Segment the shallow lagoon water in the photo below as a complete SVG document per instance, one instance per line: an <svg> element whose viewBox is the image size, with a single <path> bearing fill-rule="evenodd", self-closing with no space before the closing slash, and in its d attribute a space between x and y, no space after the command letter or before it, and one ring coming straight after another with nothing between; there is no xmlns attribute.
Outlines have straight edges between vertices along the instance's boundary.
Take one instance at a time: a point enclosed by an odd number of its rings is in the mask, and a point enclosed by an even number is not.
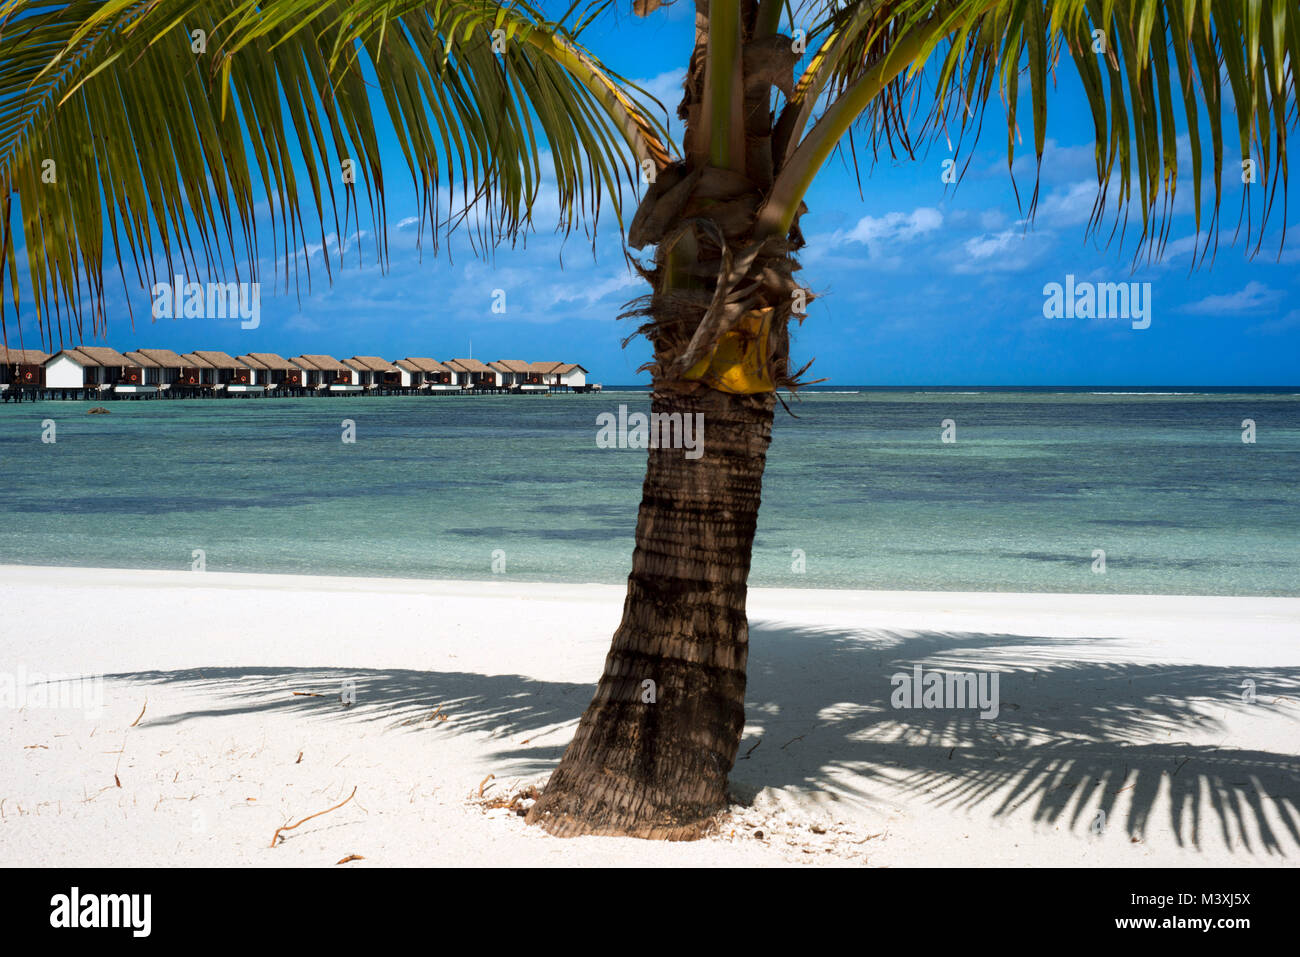
<svg viewBox="0 0 1300 957"><path fill-rule="evenodd" d="M86 416L90 402L0 404L0 563L189 569L199 548L209 570L420 578L493 578L493 553L504 553L505 577L525 580L618 582L628 572L645 452L596 447L598 413L649 409L643 391L586 395L130 401L108 403L109 416ZM809 393L777 415L751 576L755 586L952 590L1296 595L1300 588L1300 396L1260 394L1190 395L850 390ZM56 421L57 443L41 443L41 421ZM1256 421L1256 443L1242 443L1242 420ZM341 442L343 419L356 422L356 443ZM944 419L956 422L956 442L940 441ZM1105 574L1095 572L1097 549L1105 551Z"/></svg>

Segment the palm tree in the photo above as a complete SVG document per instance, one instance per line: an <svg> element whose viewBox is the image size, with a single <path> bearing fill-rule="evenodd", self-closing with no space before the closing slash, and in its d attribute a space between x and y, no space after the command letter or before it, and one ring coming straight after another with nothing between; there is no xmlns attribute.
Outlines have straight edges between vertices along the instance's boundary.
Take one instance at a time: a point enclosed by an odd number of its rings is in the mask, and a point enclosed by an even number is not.
<svg viewBox="0 0 1300 957"><path fill-rule="evenodd" d="M381 257L385 255L384 181L370 102L372 87L382 96L433 238L457 217L442 215L441 188L458 216L471 208L484 245L526 231L544 170L554 176L565 230L612 205L622 227L623 189L649 182L625 234L631 247L654 252L639 268L651 288L630 310L653 346L653 412L705 415L708 445L698 461L666 448L650 449L624 613L593 700L529 819L556 835L611 834L673 839L696 838L721 806L742 731L747 652L746 585L777 388L799 386L802 371L791 368L788 326L811 296L796 279L803 198L818 172L856 125L869 144L912 155L938 136L974 134L994 93L1006 104L1009 166L1019 137L1019 96L1029 95L1035 158L1043 160L1049 79L1072 63L1094 118L1098 195L1089 231L1140 209L1139 251L1158 255L1167 235L1179 175L1179 129L1187 133L1201 260L1217 245L1226 148L1225 101L1230 95L1241 158L1262 197L1247 226L1257 250L1280 182L1285 202L1287 130L1295 125L1300 18L1291 0L808 0L790 13L803 36L781 34L784 0L696 0L696 35L679 112L686 129L676 158L644 93L607 69L580 44L582 31L612 0L597 0L552 22L528 4L473 0L116 0L54 4L0 2L0 249L14 310L19 309L16 220L20 221L34 306L43 332L103 328L104 262L116 261L125 283L128 258L141 286L178 258L186 272L257 277L257 176L287 278L305 234L301 199L308 192L323 242L327 218L341 236L359 202L354 182L343 180L344 223L339 227L334 162L349 159L363 182ZM635 0L637 14L653 15L659 0ZM1201 200L1208 158L1213 195Z"/></svg>

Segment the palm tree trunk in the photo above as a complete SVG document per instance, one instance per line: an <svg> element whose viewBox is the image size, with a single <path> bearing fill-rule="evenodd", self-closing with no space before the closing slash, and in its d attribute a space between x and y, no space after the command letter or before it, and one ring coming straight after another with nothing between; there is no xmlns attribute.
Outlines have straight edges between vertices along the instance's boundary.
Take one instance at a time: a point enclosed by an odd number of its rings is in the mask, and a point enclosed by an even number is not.
<svg viewBox="0 0 1300 957"><path fill-rule="evenodd" d="M624 611L594 698L581 718L575 737L527 819L558 836L600 834L674 840L698 839L725 803L727 782L743 732L748 638L747 583L777 387L798 384L788 370L788 322L798 263L789 255L802 244L796 224L780 243L754 233L753 222L772 178L770 87L783 68L790 75L795 61L788 39L770 36L776 20L760 26L757 0L734 0L720 7L698 0L696 41L678 114L685 122L684 160L660 171L628 229L631 247L655 246L654 269L641 269L652 291L624 316L650 318L639 330L654 346L652 413L703 417L703 456L689 459L683 449L651 448ZM765 47L751 58L745 47L757 35ZM715 28L708 18L726 14Z"/></svg>
<svg viewBox="0 0 1300 957"><path fill-rule="evenodd" d="M745 603L749 568L775 400L773 394L731 395L709 389L686 393L657 387L652 400L653 413L703 414L703 456L689 460L682 449L651 448L638 520L635 549L622 621L616 633L594 698L582 717L576 735L527 819L557 836L604 834L675 840L700 838L710 818L726 804L726 782L743 732L748 632Z"/></svg>

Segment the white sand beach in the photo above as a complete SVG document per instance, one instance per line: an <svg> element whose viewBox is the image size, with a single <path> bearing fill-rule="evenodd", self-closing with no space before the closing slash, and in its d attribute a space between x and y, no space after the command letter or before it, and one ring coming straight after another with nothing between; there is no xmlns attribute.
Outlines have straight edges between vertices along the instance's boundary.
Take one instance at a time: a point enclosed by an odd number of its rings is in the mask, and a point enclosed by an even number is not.
<svg viewBox="0 0 1300 957"><path fill-rule="evenodd" d="M621 586L412 581L4 566L0 568L0 670L10 682L0 709L0 860L10 865L214 866L328 866L358 854L346 867L433 865L1261 866L1300 862L1300 599L752 590L747 729L731 779L736 801L710 839L680 845L608 838L554 839L506 809L484 810L476 794L486 778L486 799L546 782L594 688L623 600ZM890 675L928 669L999 673L999 715L984 721L971 709L894 709ZM48 674L104 674L102 710L53 705L35 689ZM344 802L349 802L271 840L276 829ZM339 698L355 686L354 706Z"/></svg>

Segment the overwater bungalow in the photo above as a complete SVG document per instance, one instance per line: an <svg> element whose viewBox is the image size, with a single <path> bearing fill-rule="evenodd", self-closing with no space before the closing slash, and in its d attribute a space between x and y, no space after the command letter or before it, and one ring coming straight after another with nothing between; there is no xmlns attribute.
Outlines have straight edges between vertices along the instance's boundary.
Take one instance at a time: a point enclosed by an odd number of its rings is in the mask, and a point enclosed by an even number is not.
<svg viewBox="0 0 1300 957"><path fill-rule="evenodd" d="M111 392L117 383L133 372L138 376L142 373L140 367L132 365L128 358L110 347L94 346L79 346L74 349L65 349L45 361L46 388L54 390L79 390L86 394Z"/></svg>
<svg viewBox="0 0 1300 957"><path fill-rule="evenodd" d="M161 364L138 351L123 353L131 364L124 372L123 379L115 386L114 393L126 395L156 395L163 387L160 381Z"/></svg>
<svg viewBox="0 0 1300 957"><path fill-rule="evenodd" d="M418 358L412 361L428 363L426 367L426 378L431 392L454 392L459 390L459 386L455 380L456 376L452 369L444 363L432 359Z"/></svg>
<svg viewBox="0 0 1300 957"><path fill-rule="evenodd" d="M407 389L424 389L435 392L456 391L459 387L453 381L453 372L445 365L431 358L425 357L408 357L395 362L399 372L400 384Z"/></svg>
<svg viewBox="0 0 1300 957"><path fill-rule="evenodd" d="M253 370L255 383L264 387L267 392L301 388L303 384L302 370L288 360L274 353L251 353L237 356L236 360L246 365Z"/></svg>
<svg viewBox="0 0 1300 957"><path fill-rule="evenodd" d="M248 369L249 383L257 388L260 393L268 391L266 366L262 362L247 355L235 356L236 361L240 363Z"/></svg>
<svg viewBox="0 0 1300 957"><path fill-rule="evenodd" d="M430 383L426 380L426 372L416 360L409 358L404 358L395 361L394 365L398 368L399 382L402 388L408 391L427 390Z"/></svg>
<svg viewBox="0 0 1300 957"><path fill-rule="evenodd" d="M138 349L128 355L138 356L154 364L143 366L145 374L144 383L158 386L160 392L167 392L180 380L186 363L178 353L165 349Z"/></svg>
<svg viewBox="0 0 1300 957"><path fill-rule="evenodd" d="M542 383L549 389L566 391L570 390L587 391L586 375L588 370L577 364L558 362L535 362L530 365L532 370L540 375Z"/></svg>
<svg viewBox="0 0 1300 957"><path fill-rule="evenodd" d="M122 354L108 347L77 345L50 356L40 351L0 349L0 395L33 398L137 397L155 395L170 397L329 394L463 393L597 391L601 385L586 383L587 370L578 364L501 359L489 363L466 357L441 362L427 357L408 357L393 361L376 356L353 356L341 361L327 354L303 354L287 359L275 353L251 353L235 356L220 351L202 350L181 354L171 350L142 348Z"/></svg>
<svg viewBox="0 0 1300 957"><path fill-rule="evenodd" d="M333 393L362 391L362 387L355 381L356 371L333 357L322 354L304 354L288 360L303 369L308 375L306 383L309 388Z"/></svg>
<svg viewBox="0 0 1300 957"><path fill-rule="evenodd" d="M233 357L232 361L236 363L226 388L231 394L242 395L252 395L263 394L268 390L264 382L259 381L259 377L265 370L261 363L255 364L239 357Z"/></svg>
<svg viewBox="0 0 1300 957"><path fill-rule="evenodd" d="M586 379L588 372L585 368L578 364L571 363L565 365L557 371L560 387L584 390L588 387Z"/></svg>
<svg viewBox="0 0 1300 957"><path fill-rule="evenodd" d="M358 362L352 358L346 358L340 361L350 371L353 384L358 386L363 390L368 390L373 388L373 382L370 375L370 370L363 364Z"/></svg>
<svg viewBox="0 0 1300 957"><path fill-rule="evenodd" d="M532 363L521 360L498 360L488 365L498 372L500 384L513 391L530 392L544 392L547 388L542 382L541 374L533 371Z"/></svg>
<svg viewBox="0 0 1300 957"><path fill-rule="evenodd" d="M558 385L558 376L555 371L565 363L555 362L531 362L530 369L538 378L539 382L549 389Z"/></svg>
<svg viewBox="0 0 1300 957"><path fill-rule="evenodd" d="M226 353L219 351L196 351L188 355L206 364L211 371L204 376L203 382L217 391L225 390L231 393L247 393L253 391L260 391L253 382L253 369Z"/></svg>
<svg viewBox="0 0 1300 957"><path fill-rule="evenodd" d="M396 366L379 357L371 356L354 356L342 361L357 373L355 381L367 390L397 390L400 386L400 373Z"/></svg>
<svg viewBox="0 0 1300 957"><path fill-rule="evenodd" d="M464 389L476 389L483 390L496 388L498 384L498 373L487 365L478 360L470 359L452 359L443 364L452 371L454 378L454 383Z"/></svg>
<svg viewBox="0 0 1300 957"><path fill-rule="evenodd" d="M517 384L517 373L511 368L509 364L512 360L498 360L487 364L490 369L496 373L498 383L504 388L509 389L513 389Z"/></svg>
<svg viewBox="0 0 1300 957"><path fill-rule="evenodd" d="M284 357L273 353L259 352L248 355L262 364L267 374L263 383L270 388L282 389L287 388L297 388L302 385L301 371Z"/></svg>
<svg viewBox="0 0 1300 957"><path fill-rule="evenodd" d="M325 389L328 384L325 380L325 373L303 356L293 356L288 360L298 372L297 374L301 377L301 386L305 389L316 391Z"/></svg>
<svg viewBox="0 0 1300 957"><path fill-rule="evenodd" d="M22 391L31 391L43 388L45 381L45 363L51 356L43 351L12 349L0 346L0 391L5 401L21 397Z"/></svg>
<svg viewBox="0 0 1300 957"><path fill-rule="evenodd" d="M197 393L205 391L211 392L215 384L215 369L205 360L194 353L187 353L180 356L183 363L180 377L173 386L175 390L191 393Z"/></svg>

